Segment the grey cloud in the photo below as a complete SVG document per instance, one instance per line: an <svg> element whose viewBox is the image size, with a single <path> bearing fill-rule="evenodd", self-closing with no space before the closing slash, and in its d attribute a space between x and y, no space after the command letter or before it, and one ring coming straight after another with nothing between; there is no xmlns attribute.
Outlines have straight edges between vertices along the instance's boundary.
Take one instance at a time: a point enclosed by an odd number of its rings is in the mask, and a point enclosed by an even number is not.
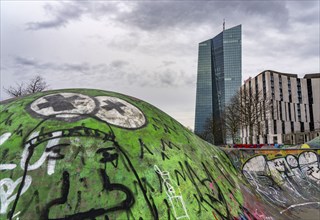
<svg viewBox="0 0 320 220"><path fill-rule="evenodd" d="M111 67L116 68L121 68L127 65L129 65L129 63L125 61L121 60L116 60L110 63Z"/></svg>
<svg viewBox="0 0 320 220"><path fill-rule="evenodd" d="M26 24L27 28L25 29L30 30L48 29L50 28L58 28L64 26L68 23L68 21L60 18L61 19L56 19L48 21L38 22L30 22Z"/></svg>
<svg viewBox="0 0 320 220"><path fill-rule="evenodd" d="M166 69L160 69L156 71L138 70L124 71L121 72L121 80L125 79L129 84L130 85L137 85L140 87L151 87L156 88L154 87L163 88L175 88L179 86L189 86L194 84L195 80L195 76L193 75L191 76L182 71L178 71L174 69L168 68Z"/></svg>
<svg viewBox="0 0 320 220"><path fill-rule="evenodd" d="M297 22L303 24L309 25L314 24L319 24L320 18L320 12L319 14L320 6L320 2L318 1L295 1L297 2L292 2L292 4L290 4L290 8L292 20L293 22ZM303 9L303 10L300 9L304 8Z"/></svg>
<svg viewBox="0 0 320 220"><path fill-rule="evenodd" d="M47 4L45 8L52 19L45 21L31 22L27 23L28 29L35 30L50 28L58 28L66 25L71 21L77 20L86 15L95 19L99 19L105 17L123 24L132 25L144 30L159 30L176 27L181 28L203 25L211 25L220 20L221 24L224 17L230 20L237 20L239 15L248 17L248 19L259 19L263 18L271 22L277 20L276 24L284 26L288 20L288 10L286 6L287 2L283 1L199 1L164 1L158 2L154 1L124 2L72 1L53 4ZM131 10L123 10L124 3Z"/></svg>
<svg viewBox="0 0 320 220"><path fill-rule="evenodd" d="M57 2L54 4L47 4L43 7L52 18L46 21L30 22L26 23L27 30L37 30L53 28L60 28L65 26L72 21L78 20L82 18L83 16L88 15L93 17L96 19L104 15L108 15L111 13L118 11L117 4L110 4L106 2L74 1L70 1L66 2Z"/></svg>
<svg viewBox="0 0 320 220"><path fill-rule="evenodd" d="M56 68L54 69L60 70L71 71L84 72L88 73L92 68L91 67L88 63L70 64L66 63L68 64L62 64L61 66L55 65L52 66Z"/></svg>
<svg viewBox="0 0 320 220"><path fill-rule="evenodd" d="M160 86L167 87L173 87L180 86L191 85L193 81L194 82L195 82L195 78L196 77L187 75L184 71L177 71L173 69L169 68L166 68L166 69L159 71L155 72L152 76L152 80L153 82L157 82Z"/></svg>
<svg viewBox="0 0 320 220"><path fill-rule="evenodd" d="M23 57L18 56L14 58L14 61L17 66L22 66L28 68L32 68L40 70L46 70L65 71L69 71L86 72L90 70L91 68L89 64L87 63L64 63L60 64L49 62L42 62L38 60L34 59L31 59Z"/></svg>
<svg viewBox="0 0 320 220"><path fill-rule="evenodd" d="M169 66L174 64L177 62L171 61L164 61L162 62L164 66Z"/></svg>
<svg viewBox="0 0 320 220"><path fill-rule="evenodd" d="M295 18L294 17L294 21L304 24L319 24L319 14L318 12L318 16L314 14L310 14L312 13L308 14L304 14L299 16Z"/></svg>
<svg viewBox="0 0 320 220"><path fill-rule="evenodd" d="M37 66L38 64L34 59L30 59L22 57L15 57L15 63L19 65L30 66Z"/></svg>
<svg viewBox="0 0 320 220"><path fill-rule="evenodd" d="M242 18L246 17L248 21L256 19L262 19L283 27L287 24L289 14L285 1L205 1L196 2L194 1L177 1L145 2L143 1L136 5L132 11L133 12L119 14L118 18L121 22L135 26L145 30L159 30L170 28L179 28L184 29L192 27L197 27L201 25L213 25L220 21L222 25L222 19L238 21L240 17ZM272 22L277 18L278 22Z"/></svg>
<svg viewBox="0 0 320 220"><path fill-rule="evenodd" d="M37 30L41 29L58 28L65 26L71 21L74 20L79 19L85 11L81 8L79 4L75 4L75 2L64 2L63 5L57 5L45 4L44 8L50 16L54 17L50 20L38 22L30 22L26 24L27 26L27 30Z"/></svg>
<svg viewBox="0 0 320 220"><path fill-rule="evenodd" d="M14 65L18 67L20 71L22 69L27 72L39 72L46 74L62 75L67 80L73 81L74 75L86 77L91 75L102 80L107 80L110 82L120 83L130 85L136 85L142 87L167 87L186 86L190 85L195 81L194 76L190 76L181 70L180 72L170 68L165 68L167 69L160 68L155 71L150 71L143 69L138 69L130 63L124 60L115 60L107 64L102 63L98 64L78 63L63 63L43 62L38 60L21 57L16 57Z"/></svg>

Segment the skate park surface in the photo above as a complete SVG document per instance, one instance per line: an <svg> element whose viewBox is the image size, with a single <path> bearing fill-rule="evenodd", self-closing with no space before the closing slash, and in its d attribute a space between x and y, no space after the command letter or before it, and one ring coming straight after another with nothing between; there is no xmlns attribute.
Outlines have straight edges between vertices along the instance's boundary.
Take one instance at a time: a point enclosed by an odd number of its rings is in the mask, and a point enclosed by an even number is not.
<svg viewBox="0 0 320 220"><path fill-rule="evenodd" d="M306 143L303 148L291 149L221 149L202 140L175 120L157 108L143 101L130 96L107 91L87 89L69 89L42 92L27 96L3 101L0 106L0 219L131 219L143 220L156 219L256 219L262 220L281 219L320 219L320 205L319 137L310 144Z"/></svg>

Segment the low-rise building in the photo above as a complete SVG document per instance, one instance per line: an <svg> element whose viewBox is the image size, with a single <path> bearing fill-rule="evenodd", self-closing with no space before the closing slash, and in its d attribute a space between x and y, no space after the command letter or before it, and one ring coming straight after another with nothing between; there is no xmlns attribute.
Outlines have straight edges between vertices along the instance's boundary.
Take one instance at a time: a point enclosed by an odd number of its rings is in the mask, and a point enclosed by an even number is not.
<svg viewBox="0 0 320 220"><path fill-rule="evenodd" d="M312 74L306 74L303 78L299 78L297 74L282 73L270 70L266 70L254 77L247 80L241 88L250 90L250 94L259 94L262 98L264 109L263 116L259 117L260 122L259 129L253 129L253 135L246 126L242 126L240 131L243 143L249 143L249 136L252 135L252 143L279 144L299 144L310 140L320 135L320 73Z"/></svg>

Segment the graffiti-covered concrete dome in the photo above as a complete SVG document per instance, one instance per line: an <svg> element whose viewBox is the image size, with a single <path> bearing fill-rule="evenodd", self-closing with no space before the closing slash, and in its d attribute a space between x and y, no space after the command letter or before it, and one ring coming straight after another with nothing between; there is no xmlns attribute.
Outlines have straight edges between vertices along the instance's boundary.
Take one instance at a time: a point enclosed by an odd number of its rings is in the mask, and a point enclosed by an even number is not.
<svg viewBox="0 0 320 220"><path fill-rule="evenodd" d="M223 153L199 139L177 122L153 106L135 98L105 91L72 89L41 93L10 101L1 105L1 155L1 209L0 216L11 218L30 219L181 219L209 219L215 216L239 216L242 211L242 197L239 191L235 171ZM232 209L227 208L232 203ZM213 159L210 155L217 155Z"/></svg>
<svg viewBox="0 0 320 220"><path fill-rule="evenodd" d="M254 219L262 213L272 212L272 207L267 211L263 204L248 190L243 190L245 185L238 170L234 167L226 154L218 148L203 141L166 114L153 106L138 99L120 94L98 90L78 89L67 89L40 93L7 101L1 103L0 124L0 219L157 219ZM245 200L250 201L249 205Z"/></svg>

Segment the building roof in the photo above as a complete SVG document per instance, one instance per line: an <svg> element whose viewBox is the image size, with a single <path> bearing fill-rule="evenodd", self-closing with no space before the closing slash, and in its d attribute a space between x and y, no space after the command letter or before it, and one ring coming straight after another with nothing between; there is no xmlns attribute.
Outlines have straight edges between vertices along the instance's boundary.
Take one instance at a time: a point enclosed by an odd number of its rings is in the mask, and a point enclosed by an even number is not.
<svg viewBox="0 0 320 220"><path fill-rule="evenodd" d="M266 70L257 75L260 75L261 73L268 72L276 73L277 74L291 77L298 78L298 75L297 74L287 73L278 72L273 70Z"/></svg>
<svg viewBox="0 0 320 220"><path fill-rule="evenodd" d="M305 74L304 78L307 79L316 78L320 78L320 73L313 73L311 74Z"/></svg>

